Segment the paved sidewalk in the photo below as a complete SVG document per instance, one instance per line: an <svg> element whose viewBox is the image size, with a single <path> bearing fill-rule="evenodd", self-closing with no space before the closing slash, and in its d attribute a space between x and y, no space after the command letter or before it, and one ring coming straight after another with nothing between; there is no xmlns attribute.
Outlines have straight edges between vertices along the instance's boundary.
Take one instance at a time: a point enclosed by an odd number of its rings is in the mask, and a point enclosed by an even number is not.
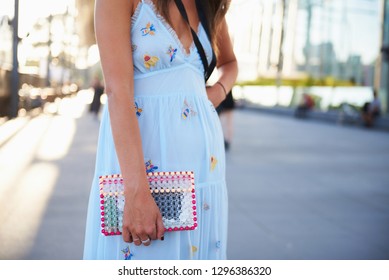
<svg viewBox="0 0 389 280"><path fill-rule="evenodd" d="M319 122L304 121L249 111L237 110L235 116L235 138L230 151L227 155L227 177L229 192L229 229L228 258L233 259L389 259L389 135L383 132L331 125ZM0 215L4 228L0 233L0 259L82 259L86 210L90 186L94 169L95 152L99 123L83 110L84 106L79 99L73 99L63 110L63 114L53 116L43 115L33 119L0 148L0 176L3 180L0 186L0 202L4 208Z"/></svg>

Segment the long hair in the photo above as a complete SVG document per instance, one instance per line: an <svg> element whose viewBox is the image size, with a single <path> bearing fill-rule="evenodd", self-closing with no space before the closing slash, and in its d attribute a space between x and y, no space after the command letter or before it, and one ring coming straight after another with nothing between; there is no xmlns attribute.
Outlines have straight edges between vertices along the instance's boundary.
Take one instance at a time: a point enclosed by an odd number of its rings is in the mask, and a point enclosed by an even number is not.
<svg viewBox="0 0 389 280"><path fill-rule="evenodd" d="M216 40L218 29L228 9L231 0L200 0L204 10L205 15L207 19L209 25L209 29L211 36L211 42L213 47L217 52ZM159 12L170 22L169 13L169 7L170 3L175 0L156 0L156 6Z"/></svg>

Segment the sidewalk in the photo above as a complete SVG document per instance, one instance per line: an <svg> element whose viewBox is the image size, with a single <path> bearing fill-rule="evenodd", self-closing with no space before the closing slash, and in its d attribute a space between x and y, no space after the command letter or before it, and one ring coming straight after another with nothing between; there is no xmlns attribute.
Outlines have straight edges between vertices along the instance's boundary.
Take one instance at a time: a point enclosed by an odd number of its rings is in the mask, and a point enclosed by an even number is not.
<svg viewBox="0 0 389 280"><path fill-rule="evenodd" d="M366 129L363 124L362 120L358 112L352 112L352 115L338 110L324 111L316 110L312 110L307 112L304 120L308 120L319 121L333 124L353 127ZM268 107L257 104L255 104L245 100L240 101L241 107L247 110L251 110L278 115L290 117L295 117L295 108L278 106L272 107ZM379 130L389 132L389 115L383 115L378 118L375 122L374 127L368 129L370 130Z"/></svg>
<svg viewBox="0 0 389 280"><path fill-rule="evenodd" d="M227 155L227 177L229 193L229 230L228 259L389 259L389 139L387 133L330 125L320 122L308 122L245 110L237 110L235 116L235 138L230 151ZM90 186L93 175L96 145L99 123L88 114L80 100L75 99L64 105L61 115L42 115L33 119L0 148L0 202L3 207L0 215L3 225L0 234L0 259L82 259L86 211Z"/></svg>

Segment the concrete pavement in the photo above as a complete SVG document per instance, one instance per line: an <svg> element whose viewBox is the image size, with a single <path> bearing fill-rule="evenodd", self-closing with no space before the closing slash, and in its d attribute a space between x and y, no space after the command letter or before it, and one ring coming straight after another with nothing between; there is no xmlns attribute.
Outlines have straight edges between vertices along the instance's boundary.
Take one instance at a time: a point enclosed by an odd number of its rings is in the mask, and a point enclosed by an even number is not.
<svg viewBox="0 0 389 280"><path fill-rule="evenodd" d="M389 133L373 131L277 116L241 110L235 113L235 138L227 157L227 177L229 193L229 238L228 259L389 259ZM3 207L0 216L3 225L0 234L0 259L82 259L85 219L89 191L94 169L95 152L99 123L85 112L85 96L66 101L58 115L42 115L34 118L0 148L0 202Z"/></svg>

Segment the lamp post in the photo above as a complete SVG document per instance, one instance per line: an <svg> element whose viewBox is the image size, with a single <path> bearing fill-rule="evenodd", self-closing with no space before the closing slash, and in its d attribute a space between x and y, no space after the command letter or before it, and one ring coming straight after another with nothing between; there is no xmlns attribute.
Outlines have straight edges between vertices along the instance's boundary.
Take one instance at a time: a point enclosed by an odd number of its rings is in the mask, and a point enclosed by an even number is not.
<svg viewBox="0 0 389 280"><path fill-rule="evenodd" d="M19 69L18 56L18 46L19 42L18 29L19 5L19 0L15 0L14 17L12 21L13 37L13 42L12 46L13 54L13 65L11 77L11 86L10 105L8 114L9 118L13 118L17 117L18 113L19 101L19 89L20 85L19 78L19 74L18 67Z"/></svg>

